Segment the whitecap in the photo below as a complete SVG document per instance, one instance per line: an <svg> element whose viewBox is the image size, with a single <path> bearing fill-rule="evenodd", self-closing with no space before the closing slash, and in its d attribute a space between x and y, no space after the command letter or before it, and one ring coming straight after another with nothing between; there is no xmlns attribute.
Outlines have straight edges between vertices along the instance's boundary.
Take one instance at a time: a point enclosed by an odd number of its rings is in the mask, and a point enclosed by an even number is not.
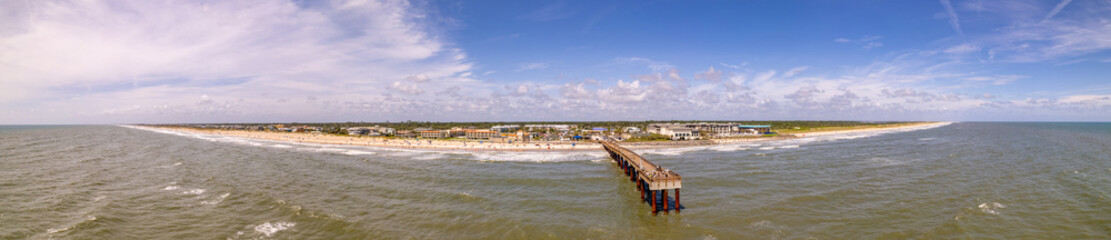
<svg viewBox="0 0 1111 240"><path fill-rule="evenodd" d="M231 194L229 193L226 193L222 194L215 199L211 200L202 201L201 204L210 205L215 205L221 202L225 199Z"/></svg>
<svg viewBox="0 0 1111 240"><path fill-rule="evenodd" d="M258 233L262 234L269 237L278 232L294 227L297 224L290 222L277 222L273 223L269 222L265 222L254 227L254 230Z"/></svg>
<svg viewBox="0 0 1111 240"><path fill-rule="evenodd" d="M292 146L283 144L273 144L275 145L270 145L270 147L279 148L292 148Z"/></svg>
<svg viewBox="0 0 1111 240"><path fill-rule="evenodd" d="M706 149L717 151L721 151L725 152L732 151L742 151L749 150L755 147L761 146L763 144L751 143L745 143L741 144L724 144L712 146Z"/></svg>
<svg viewBox="0 0 1111 240"><path fill-rule="evenodd" d="M412 159L421 160L429 160L442 159L446 157L447 156L446 154L432 153L425 153L427 154L422 154L412 157Z"/></svg>
<svg viewBox="0 0 1111 240"><path fill-rule="evenodd" d="M90 215L81 221L73 223L61 228L53 228L47 229L47 233L50 234L56 233L69 230L84 222L95 221L97 218L94 216Z"/></svg>
<svg viewBox="0 0 1111 240"><path fill-rule="evenodd" d="M994 215L998 215L999 214L998 209L1006 208L1007 207L1003 204L997 202L993 202L991 203L982 203L978 205L978 207L982 212Z"/></svg>
<svg viewBox="0 0 1111 240"><path fill-rule="evenodd" d="M207 190L205 189L192 189L182 192L182 194L188 194L197 195L202 194Z"/></svg>
<svg viewBox="0 0 1111 240"><path fill-rule="evenodd" d="M690 152L702 150L707 150L711 147L701 146L694 146L692 147L688 147L666 148L650 149L636 150L633 152L637 152L640 154L648 154L668 156L676 156L681 155L685 153Z"/></svg>
<svg viewBox="0 0 1111 240"><path fill-rule="evenodd" d="M168 186L162 189L165 191L168 191L180 189L180 187L175 185L171 185L169 186Z"/></svg>

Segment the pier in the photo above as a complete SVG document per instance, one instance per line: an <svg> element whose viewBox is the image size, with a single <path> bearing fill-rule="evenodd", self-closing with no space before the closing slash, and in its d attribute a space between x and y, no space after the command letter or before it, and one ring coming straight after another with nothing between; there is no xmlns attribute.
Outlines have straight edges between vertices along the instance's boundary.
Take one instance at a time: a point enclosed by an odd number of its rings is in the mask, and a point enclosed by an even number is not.
<svg viewBox="0 0 1111 240"><path fill-rule="evenodd" d="M665 214L669 213L670 209L674 209L678 214L682 207L680 200L681 176L678 174L662 167L647 160L635 153L612 142L606 141L598 141L616 163L621 170L635 183L643 201L648 202L654 216L662 209ZM668 190L674 189L674 201L670 201L668 197Z"/></svg>

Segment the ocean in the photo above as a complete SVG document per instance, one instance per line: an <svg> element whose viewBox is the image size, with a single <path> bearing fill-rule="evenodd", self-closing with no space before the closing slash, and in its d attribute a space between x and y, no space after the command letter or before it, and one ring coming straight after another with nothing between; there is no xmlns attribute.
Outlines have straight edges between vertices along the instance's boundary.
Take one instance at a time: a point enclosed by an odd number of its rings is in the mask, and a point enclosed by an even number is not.
<svg viewBox="0 0 1111 240"><path fill-rule="evenodd" d="M0 126L0 239L953 239L1111 239L1111 123L997 123L961 122L933 128L812 137L784 141L636 151L646 158L683 175L682 212L653 216L633 185L602 150L581 152L483 152L421 151L264 141L118 126Z"/></svg>

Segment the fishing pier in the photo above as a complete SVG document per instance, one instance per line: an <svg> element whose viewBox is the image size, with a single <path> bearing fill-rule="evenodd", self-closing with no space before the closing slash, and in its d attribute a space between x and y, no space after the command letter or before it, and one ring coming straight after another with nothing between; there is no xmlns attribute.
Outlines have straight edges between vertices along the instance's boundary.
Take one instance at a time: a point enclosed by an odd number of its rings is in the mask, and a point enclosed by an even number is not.
<svg viewBox="0 0 1111 240"><path fill-rule="evenodd" d="M678 174L662 167L647 160L637 154L610 141L598 141L620 168L629 178L632 181L636 183L637 190L640 192L642 200L647 202L651 206L653 215L656 215L662 209L665 214L672 208L678 213L682 207L680 201L681 176ZM668 197L668 190L674 189L674 201L670 201Z"/></svg>

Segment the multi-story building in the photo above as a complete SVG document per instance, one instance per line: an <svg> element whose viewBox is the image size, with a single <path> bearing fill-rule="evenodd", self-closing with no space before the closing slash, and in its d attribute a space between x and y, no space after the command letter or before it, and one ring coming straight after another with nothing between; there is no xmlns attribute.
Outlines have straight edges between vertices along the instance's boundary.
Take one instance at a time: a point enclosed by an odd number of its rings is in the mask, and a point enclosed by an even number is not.
<svg viewBox="0 0 1111 240"><path fill-rule="evenodd" d="M472 131L467 131L465 134L466 139L482 139L501 138L501 134L500 133L495 131L481 130L476 130Z"/></svg>
<svg viewBox="0 0 1111 240"><path fill-rule="evenodd" d="M446 130L427 130L425 131L420 131L418 132L420 137L423 138L447 138L450 136L450 132Z"/></svg>

